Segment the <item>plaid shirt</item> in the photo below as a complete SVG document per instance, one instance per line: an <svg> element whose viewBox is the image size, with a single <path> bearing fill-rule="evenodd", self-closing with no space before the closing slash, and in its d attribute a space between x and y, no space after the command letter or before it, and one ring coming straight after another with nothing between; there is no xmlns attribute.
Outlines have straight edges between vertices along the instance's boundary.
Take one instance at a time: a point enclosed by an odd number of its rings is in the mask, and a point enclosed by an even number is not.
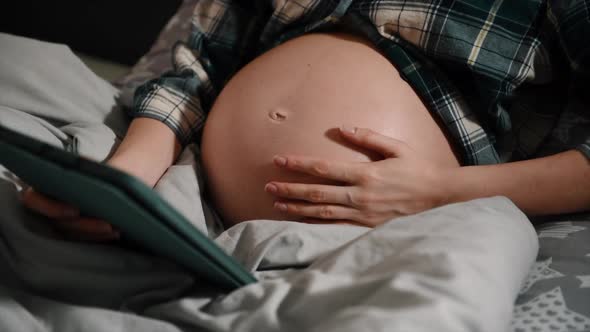
<svg viewBox="0 0 590 332"><path fill-rule="evenodd" d="M590 158L590 94L586 90L590 73L590 49L584 37L590 36L590 5L581 0L521 0L517 1L421 0L273 0L244 1L234 0L200 0L196 6L192 20L193 29L188 41L176 44L173 54L174 70L141 86L135 94L133 116L159 119L172 129L183 144L199 139L208 111L226 82L243 66L255 57L285 41L312 31L327 31L339 24L362 34L376 45L398 69L401 75L421 97L427 107L445 126L453 142L462 151L463 163L467 165L489 164L513 160L532 158L576 148Z"/></svg>

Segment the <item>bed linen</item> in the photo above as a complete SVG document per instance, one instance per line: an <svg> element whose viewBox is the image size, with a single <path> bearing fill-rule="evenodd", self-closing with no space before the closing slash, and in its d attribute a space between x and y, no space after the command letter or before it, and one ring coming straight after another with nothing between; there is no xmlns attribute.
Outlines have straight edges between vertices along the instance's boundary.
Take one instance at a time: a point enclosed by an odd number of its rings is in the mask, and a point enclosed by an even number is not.
<svg viewBox="0 0 590 332"><path fill-rule="evenodd" d="M543 275L556 264L542 255L530 274L538 249L537 234L526 217L507 199L498 197L451 205L392 221L376 229L339 225L315 225L259 220L243 223L224 231L207 202L202 200L198 148L191 144L154 188L198 227L215 239L219 245L257 275L261 282L223 295L186 271L165 260L127 244L103 245L65 241L49 227L47 220L24 209L18 203L18 190L22 185L13 175L0 167L0 331L360 331L503 331L533 328L526 318L524 306L531 301L531 289L545 294L547 285L535 273L539 268ZM88 70L66 47L0 34L0 123L55 145L97 160L104 160L123 137L128 120L116 102L118 91ZM588 317L578 309L570 314L574 316L570 331L583 331ZM520 290L525 290L515 308L514 302ZM550 331L550 324L541 328Z"/></svg>
<svg viewBox="0 0 590 332"><path fill-rule="evenodd" d="M515 307L513 319L511 325L513 331L518 332L541 331L563 331L568 332L579 331L590 332L590 212L572 215L556 216L544 221L536 227L540 244L540 248L536 261L520 291Z"/></svg>

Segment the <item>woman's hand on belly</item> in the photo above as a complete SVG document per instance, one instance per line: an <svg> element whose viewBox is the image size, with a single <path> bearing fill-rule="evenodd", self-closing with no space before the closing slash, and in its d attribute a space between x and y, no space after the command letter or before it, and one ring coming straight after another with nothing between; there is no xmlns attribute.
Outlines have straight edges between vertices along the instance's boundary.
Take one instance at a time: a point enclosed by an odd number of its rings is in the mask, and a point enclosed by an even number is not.
<svg viewBox="0 0 590 332"><path fill-rule="evenodd" d="M438 165L419 154L403 142L377 133L368 129L355 128L351 130L341 129L340 133L348 141L360 147L374 151L382 155L384 159L373 162L335 162L302 156L275 156L274 161L275 165L286 170L308 174L345 183L341 186L276 182L269 182L264 190L278 198L273 207L289 214L305 217L304 222L316 223L347 222L373 227L397 217L416 213L443 205L447 203L447 195L445 181L447 173L452 167Z"/></svg>

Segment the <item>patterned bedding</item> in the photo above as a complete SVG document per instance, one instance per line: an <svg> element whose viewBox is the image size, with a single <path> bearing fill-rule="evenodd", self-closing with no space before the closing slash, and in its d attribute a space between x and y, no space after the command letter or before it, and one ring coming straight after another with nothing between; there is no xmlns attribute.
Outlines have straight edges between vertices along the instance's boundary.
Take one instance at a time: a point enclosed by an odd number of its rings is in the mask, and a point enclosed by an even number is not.
<svg viewBox="0 0 590 332"><path fill-rule="evenodd" d="M518 332L541 331L590 331L590 214L582 214L574 216L562 216L536 226L540 244L540 248L537 259L517 299L512 324L513 331Z"/></svg>

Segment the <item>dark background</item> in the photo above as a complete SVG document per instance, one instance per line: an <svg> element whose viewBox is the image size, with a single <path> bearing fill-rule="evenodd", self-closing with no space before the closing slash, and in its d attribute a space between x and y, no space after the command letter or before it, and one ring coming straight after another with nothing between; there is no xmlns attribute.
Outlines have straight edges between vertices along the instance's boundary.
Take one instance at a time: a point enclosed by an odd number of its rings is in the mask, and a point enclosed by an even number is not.
<svg viewBox="0 0 590 332"><path fill-rule="evenodd" d="M69 45L74 50L128 65L133 65L141 56L147 52L161 30L180 5L182 0L81 0L77 1L69 0L42 1L36 0L23 0L19 1L4 2L0 8L0 31Z"/></svg>

